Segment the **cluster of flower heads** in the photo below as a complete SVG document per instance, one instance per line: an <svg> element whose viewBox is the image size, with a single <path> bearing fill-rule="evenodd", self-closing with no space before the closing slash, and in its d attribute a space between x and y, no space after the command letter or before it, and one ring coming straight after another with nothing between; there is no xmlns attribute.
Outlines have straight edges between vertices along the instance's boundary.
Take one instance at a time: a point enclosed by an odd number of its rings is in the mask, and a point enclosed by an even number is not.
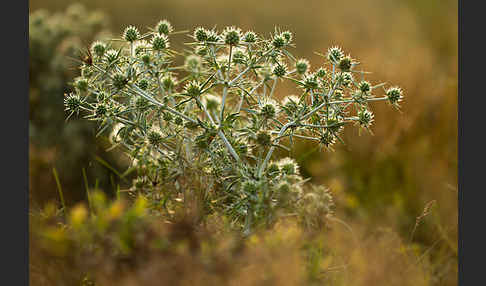
<svg viewBox="0 0 486 286"><path fill-rule="evenodd" d="M359 63L337 47L331 47L323 57L323 65L312 70L308 60L295 58L288 49L294 46L292 32L277 30L267 39L251 31L244 32L235 27L227 27L221 33L216 30L199 27L194 30L186 51L184 65L176 66L174 62L177 52L170 50L170 36L177 33L168 21L163 20L147 33L142 33L134 26L126 27L120 42L94 42L91 47L91 59L85 61L81 68L82 75L73 83L76 91L65 98L66 110L70 115L83 113L87 119L99 121L100 134L111 130L110 139L114 145L124 148L151 181L157 180L174 184L187 169L195 170L203 177L212 179L221 188L217 193L221 206L237 220L244 220L247 227L260 217L267 218L277 209L291 202L298 202L303 195L300 186L304 181L299 173L298 163L288 158L273 162L272 156L276 147L289 151L296 140L310 140L330 149L346 124L355 123L367 130L375 119L370 109L370 102L384 100L397 107L402 98L402 91L399 87L384 88L384 84L373 85L364 79L364 72L353 70ZM277 90L277 84L285 80L296 84L295 95L282 96Z"/></svg>

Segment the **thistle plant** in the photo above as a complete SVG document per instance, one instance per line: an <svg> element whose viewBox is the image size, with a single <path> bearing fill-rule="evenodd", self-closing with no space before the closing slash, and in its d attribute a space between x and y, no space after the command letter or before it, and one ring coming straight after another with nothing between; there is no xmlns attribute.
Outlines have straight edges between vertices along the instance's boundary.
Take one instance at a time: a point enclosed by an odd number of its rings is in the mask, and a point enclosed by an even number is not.
<svg viewBox="0 0 486 286"><path fill-rule="evenodd" d="M386 101L397 108L402 98L402 90L397 87L385 88L383 83L374 85L364 79L365 72L357 70L358 61L345 53L338 47L331 47L322 55L324 63L313 70L308 60L295 58L289 50L294 47L292 33L276 29L269 39L250 31L244 32L236 27L227 27L221 33L213 29L197 27L191 35L185 51L179 52L170 49L171 36L177 33L168 21L164 20L143 34L134 26L127 27L120 38L105 43L95 42L91 47L92 61L82 64L82 76L75 81L75 91L65 97L65 106L69 117L80 114L99 123L99 134L111 132L109 137L114 146L122 148L129 155L140 174L132 188L145 191L155 204L168 208L172 201L187 200L186 195L191 186L188 181L202 182L203 197L211 209L223 211L248 233L255 224L272 222L279 214L293 212L296 205L313 204L308 209L327 209L314 200L323 200L327 206L333 201L320 188L302 188L305 181L300 174L298 164L291 158L276 159L273 152L278 148L289 151L297 140L310 140L328 150L340 139L340 133L345 126L353 123L368 131L374 120L370 104L376 101ZM295 86L297 95L278 95L277 84L287 80ZM178 55L184 55L184 65L176 66Z"/></svg>

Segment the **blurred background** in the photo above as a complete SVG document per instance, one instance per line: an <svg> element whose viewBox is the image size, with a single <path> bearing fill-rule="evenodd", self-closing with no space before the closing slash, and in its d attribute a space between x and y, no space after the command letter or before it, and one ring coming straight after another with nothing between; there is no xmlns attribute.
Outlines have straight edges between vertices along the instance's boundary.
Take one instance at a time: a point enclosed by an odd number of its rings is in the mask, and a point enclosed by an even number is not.
<svg viewBox="0 0 486 286"><path fill-rule="evenodd" d="M336 199L336 215L352 225L363 226L370 231L377 228L390 228L399 233L402 238L430 250L436 264L437 285L454 285L457 280L457 61L457 0L406 0L334 1L313 0L293 1L222 0L206 1L189 0L157 1L148 0L128 1L102 1L30 0L30 166L30 186L31 206L58 198L52 167L57 169L68 206L81 200L85 197L82 168L86 169L90 181L98 180L98 185L110 194L117 179L114 173L100 163L96 156L114 166L119 166L116 154L105 152L106 146L102 139L96 139L94 126L82 120L71 120L66 123L63 108L63 93L70 90L69 81L78 74L77 63L67 57L79 57L79 48L87 46L95 39L121 34L126 25L135 25L143 31L165 18L171 21L176 30L191 30L197 26L222 28L231 24L268 35L276 26L294 31L296 47L292 54L309 59L315 68L323 60L313 52L324 53L331 45L339 45L354 58L359 59L364 70L374 72L367 78L374 84L382 81L403 87L405 98L400 113L382 103L374 104L375 122L372 128L373 134L359 133L358 128L347 128L343 138L345 145L337 144L334 152L322 152L313 145L299 144L292 154L302 166L303 174L314 182L329 187ZM171 43L175 49L180 49L189 38L185 35L176 35ZM417 217L422 215L427 205L430 210L413 232ZM84 6L69 6L79 2Z"/></svg>

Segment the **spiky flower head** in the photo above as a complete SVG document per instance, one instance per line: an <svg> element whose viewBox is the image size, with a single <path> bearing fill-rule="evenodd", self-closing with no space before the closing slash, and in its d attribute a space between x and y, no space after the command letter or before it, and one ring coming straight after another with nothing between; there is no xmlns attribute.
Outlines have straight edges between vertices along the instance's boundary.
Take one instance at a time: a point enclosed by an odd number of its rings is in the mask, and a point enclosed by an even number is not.
<svg viewBox="0 0 486 286"><path fill-rule="evenodd" d="M246 180L248 181L244 181L241 185L241 190L243 193L252 194L256 193L256 192L258 189L258 184L256 181L252 180Z"/></svg>
<svg viewBox="0 0 486 286"><path fill-rule="evenodd" d="M338 64L341 59L344 55L343 51L339 48L339 47L335 46L328 49L327 56L328 60L335 64Z"/></svg>
<svg viewBox="0 0 486 286"><path fill-rule="evenodd" d="M281 33L282 37L285 39L287 45L288 44L292 41L293 37L293 34L289 31L285 31Z"/></svg>
<svg viewBox="0 0 486 286"><path fill-rule="evenodd" d="M343 71L347 72L348 70L349 72L352 66L352 60L350 56L349 55L345 57L342 57L339 61L338 67Z"/></svg>
<svg viewBox="0 0 486 286"><path fill-rule="evenodd" d="M267 174L271 177L274 177L278 175L280 171L280 169L277 163L273 162L270 162L267 167L267 171L266 169Z"/></svg>
<svg viewBox="0 0 486 286"><path fill-rule="evenodd" d="M164 121L168 122L172 121L173 117L171 113L167 112L164 112L162 117Z"/></svg>
<svg viewBox="0 0 486 286"><path fill-rule="evenodd" d="M398 104L398 102L402 101L403 97L403 92L401 88L397 87L392 87L386 90L386 95L390 103L394 105Z"/></svg>
<svg viewBox="0 0 486 286"><path fill-rule="evenodd" d="M163 86L165 90L168 90L174 88L175 85L177 85L177 79L174 77L170 75L167 75L163 77L161 81Z"/></svg>
<svg viewBox="0 0 486 286"><path fill-rule="evenodd" d="M162 143L163 139L162 135L157 131L153 130L151 130L147 135L147 139L150 144L156 147L160 145Z"/></svg>
<svg viewBox="0 0 486 286"><path fill-rule="evenodd" d="M316 89L320 86L319 85L318 79L315 73L308 73L303 76L304 89L308 90Z"/></svg>
<svg viewBox="0 0 486 286"><path fill-rule="evenodd" d="M208 54L208 50L206 46L196 46L194 50L195 54L196 54L202 57L206 56Z"/></svg>
<svg viewBox="0 0 486 286"><path fill-rule="evenodd" d="M194 80L185 85L184 90L187 95L191 97L196 97L200 95L200 86L198 82Z"/></svg>
<svg viewBox="0 0 486 286"><path fill-rule="evenodd" d="M118 51L117 51L113 49L109 49L105 54L105 59L108 64L112 64L113 63L118 59L119 55Z"/></svg>
<svg viewBox="0 0 486 286"><path fill-rule="evenodd" d="M184 63L184 66L187 71L196 72L198 72L200 69L202 65L202 60L199 56L191 54L192 55L187 56Z"/></svg>
<svg viewBox="0 0 486 286"><path fill-rule="evenodd" d="M142 111L146 111L149 106L149 101L146 99L140 96L138 96L137 98L136 96L135 102L134 104L136 108Z"/></svg>
<svg viewBox="0 0 486 286"><path fill-rule="evenodd" d="M367 81L361 81L358 85L359 88L361 92L365 93L369 93L367 92L371 91L371 84Z"/></svg>
<svg viewBox="0 0 486 286"><path fill-rule="evenodd" d="M266 119L270 119L275 117L278 112L278 105L276 101L272 99L266 99L266 100L263 104L260 111L260 115L264 117Z"/></svg>
<svg viewBox="0 0 486 286"><path fill-rule="evenodd" d="M278 77L282 77L286 75L287 73L287 67L285 63L280 63L276 65L275 65L273 69L273 74Z"/></svg>
<svg viewBox="0 0 486 286"><path fill-rule="evenodd" d="M245 62L245 54L243 50L239 49L233 52L233 54L232 59L233 63L238 64L244 64Z"/></svg>
<svg viewBox="0 0 486 286"><path fill-rule="evenodd" d="M289 175L298 175L299 173L299 167L297 163L292 159L287 157L278 161L277 163L282 173Z"/></svg>
<svg viewBox="0 0 486 286"><path fill-rule="evenodd" d="M243 41L247 43L252 43L256 42L257 38L258 40L256 33L255 33L252 31L248 31L244 34L243 39Z"/></svg>
<svg viewBox="0 0 486 286"><path fill-rule="evenodd" d="M295 113L298 109L299 99L297 96L293 95L288 95L290 96L286 96L282 101L282 106L284 111L290 116Z"/></svg>
<svg viewBox="0 0 486 286"><path fill-rule="evenodd" d="M141 88L142 90L146 90L148 88L149 84L150 83L146 80L148 79L142 79L138 81L137 86Z"/></svg>
<svg viewBox="0 0 486 286"><path fill-rule="evenodd" d="M210 42L219 42L221 39L220 35L214 30L209 30L207 33L207 41Z"/></svg>
<svg viewBox="0 0 486 286"><path fill-rule="evenodd" d="M310 64L308 60L306 59L299 59L296 63L295 65L296 71L299 74L305 74L310 68Z"/></svg>
<svg viewBox="0 0 486 286"><path fill-rule="evenodd" d="M105 104L101 103L100 103L95 106L95 110L94 111L96 116L101 117L107 114L108 110L108 108Z"/></svg>
<svg viewBox="0 0 486 286"><path fill-rule="evenodd" d="M271 77L273 73L272 67L268 64L266 64L257 70L257 72L264 80L268 80L272 78Z"/></svg>
<svg viewBox="0 0 486 286"><path fill-rule="evenodd" d="M337 77L337 81L342 85L345 87L349 86L353 80L353 77L351 73L349 72L340 72L342 73L338 73Z"/></svg>
<svg viewBox="0 0 486 286"><path fill-rule="evenodd" d="M336 89L333 94L332 97L333 99L337 100L341 100L343 97L343 91L340 89Z"/></svg>
<svg viewBox="0 0 486 286"><path fill-rule="evenodd" d="M184 122L182 118L180 117L176 117L174 121L175 124L181 126L179 125L183 125L183 121Z"/></svg>
<svg viewBox="0 0 486 286"><path fill-rule="evenodd" d="M327 74L327 70L325 68L321 67L316 71L316 76L320 78L324 78Z"/></svg>
<svg viewBox="0 0 486 286"><path fill-rule="evenodd" d="M129 42L133 42L139 39L140 38L140 34L137 28L133 26L128 26L125 30L123 34L123 38L127 41Z"/></svg>
<svg viewBox="0 0 486 286"><path fill-rule="evenodd" d="M326 132L322 134L322 135L319 139L319 143L325 145L323 146L329 147L333 145L335 143L336 139L335 135L334 135L330 132Z"/></svg>
<svg viewBox="0 0 486 286"><path fill-rule="evenodd" d="M70 94L66 96L64 100L65 110L69 112L77 113L78 115L80 110L82 101L81 100L78 94Z"/></svg>
<svg viewBox="0 0 486 286"><path fill-rule="evenodd" d="M152 47L153 50L158 51L164 50L170 46L169 40L167 36L163 34L155 34L151 41Z"/></svg>
<svg viewBox="0 0 486 286"><path fill-rule="evenodd" d="M117 89L119 90L123 89L128 82L128 80L123 74L119 73L118 73L113 76L113 86Z"/></svg>
<svg viewBox="0 0 486 286"><path fill-rule="evenodd" d="M133 46L133 48L135 55L139 55L146 51L150 48L150 44L147 41L143 40L139 40L141 41L136 41Z"/></svg>
<svg viewBox="0 0 486 286"><path fill-rule="evenodd" d="M171 24L168 20L164 19L164 20L159 21L156 26L156 31L160 34L168 35L169 34L172 32L173 32L173 28Z"/></svg>
<svg viewBox="0 0 486 286"><path fill-rule="evenodd" d="M256 141L259 145L263 146L267 146L271 145L272 141L271 136L267 131L259 131L256 136Z"/></svg>
<svg viewBox="0 0 486 286"><path fill-rule="evenodd" d="M79 77L75 80L74 84L75 88L79 91L82 92L86 92L88 90L88 86L89 86L88 82L85 78Z"/></svg>
<svg viewBox="0 0 486 286"><path fill-rule="evenodd" d="M277 49L281 49L283 47L287 44L287 40L285 38L282 34L278 34L280 35L275 35L272 41L272 45Z"/></svg>
<svg viewBox="0 0 486 286"><path fill-rule="evenodd" d="M374 116L372 112L366 109L361 109L358 113L358 121L360 125L364 127L370 127L374 119Z"/></svg>
<svg viewBox="0 0 486 286"><path fill-rule="evenodd" d="M107 45L102 42L98 41L94 41L91 46L91 50L92 54L93 54L98 57L102 57L106 51L107 49Z"/></svg>
<svg viewBox="0 0 486 286"><path fill-rule="evenodd" d="M238 28L232 26L230 27L226 27L224 30L222 35L226 44L231 46L235 46L239 44L241 36L241 30Z"/></svg>
<svg viewBox="0 0 486 286"><path fill-rule="evenodd" d="M251 148L250 148L248 143L246 139L240 139L240 140L233 142L232 143L237 154L242 156L246 156L247 155L251 152Z"/></svg>
<svg viewBox="0 0 486 286"><path fill-rule="evenodd" d="M217 110L221 103L221 97L211 94L205 94L203 98L203 101L207 109L212 111Z"/></svg>
<svg viewBox="0 0 486 286"><path fill-rule="evenodd" d="M208 38L208 32L205 28L201 27L197 27L194 31L193 36L197 41L202 42L206 41Z"/></svg>

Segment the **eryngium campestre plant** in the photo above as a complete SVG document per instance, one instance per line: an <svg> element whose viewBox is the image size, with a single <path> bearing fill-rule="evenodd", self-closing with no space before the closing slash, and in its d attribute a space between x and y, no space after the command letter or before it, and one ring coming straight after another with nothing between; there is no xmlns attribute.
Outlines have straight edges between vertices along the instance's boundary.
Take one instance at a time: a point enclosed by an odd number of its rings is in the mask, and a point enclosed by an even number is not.
<svg viewBox="0 0 486 286"><path fill-rule="evenodd" d="M114 145L124 148L141 174L133 188L145 190L160 205L167 206L169 199L188 193L182 186L189 176L195 176L204 181L204 195L210 207L222 210L247 231L258 222L271 222L281 211L291 211L293 206L327 197L320 195L310 195L301 188L304 181L299 172L299 166L293 159L287 158L277 160L272 157L276 148L290 150L295 140L310 140L328 149L337 141L342 141L339 135L345 125L355 123L362 128L369 129L374 118L370 108L370 102L385 100L397 107L403 91L396 87L384 91L384 84L373 85L364 79L364 72L353 70L359 63L337 47L330 48L324 56L325 63L312 72L308 60L298 60L287 50L293 46L292 33L275 31L269 40L252 32L244 33L237 27L228 27L221 33L200 27L196 28L188 45L192 49L185 52L185 64L179 67L174 64L177 53L169 49L172 29L163 29L162 34L158 26L143 34L130 25L118 40L126 43L116 50L110 42L103 44L105 49L99 48L100 42L93 44L93 61L81 67L87 87L83 85L66 98L66 109L69 115L81 113L87 118L99 122L100 133L112 130L110 137ZM284 80L292 82L300 92L299 96L284 96L282 101L277 100L276 85ZM153 185L174 187L176 193L170 193L167 188L153 188ZM385 94L378 97L380 90ZM166 27L173 27L165 21Z"/></svg>

